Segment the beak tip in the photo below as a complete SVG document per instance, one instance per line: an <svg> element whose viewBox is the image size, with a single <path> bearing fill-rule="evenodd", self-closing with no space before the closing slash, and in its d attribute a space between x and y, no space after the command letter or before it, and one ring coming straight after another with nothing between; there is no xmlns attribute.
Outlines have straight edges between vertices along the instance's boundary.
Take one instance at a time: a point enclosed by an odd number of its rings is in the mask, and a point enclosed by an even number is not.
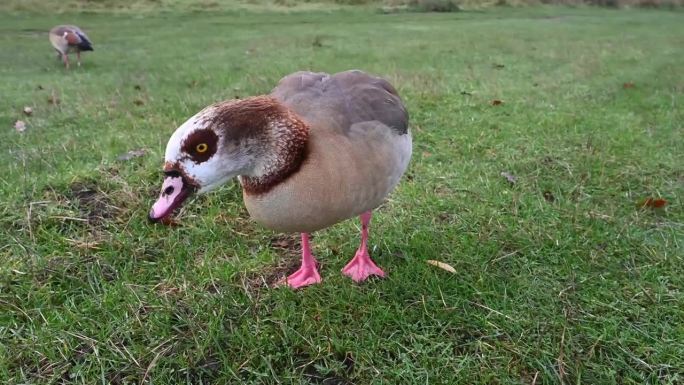
<svg viewBox="0 0 684 385"><path fill-rule="evenodd" d="M159 222L159 218L155 218L153 215L153 211L150 211L148 214L148 221L151 223L155 223Z"/></svg>

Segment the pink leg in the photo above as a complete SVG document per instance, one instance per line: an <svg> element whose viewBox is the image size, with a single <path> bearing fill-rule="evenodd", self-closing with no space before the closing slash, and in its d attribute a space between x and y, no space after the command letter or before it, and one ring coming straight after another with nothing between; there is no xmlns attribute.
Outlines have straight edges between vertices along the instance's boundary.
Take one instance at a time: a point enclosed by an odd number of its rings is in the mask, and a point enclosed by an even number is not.
<svg viewBox="0 0 684 385"><path fill-rule="evenodd" d="M80 68L81 65L81 58L80 51L77 51L77 63Z"/></svg>
<svg viewBox="0 0 684 385"><path fill-rule="evenodd" d="M386 274L373 262L367 250L368 226L372 215L370 211L361 214L360 217L362 224L362 234L361 243L353 259L342 269L342 273L348 276L358 283L365 280L371 275L376 275L383 278Z"/></svg>
<svg viewBox="0 0 684 385"><path fill-rule="evenodd" d="M316 267L316 261L311 252L309 241L309 235L306 233L301 233L302 258L301 267L296 272L279 282L278 285L286 284L295 289L322 282Z"/></svg>
<svg viewBox="0 0 684 385"><path fill-rule="evenodd" d="M68 56L66 54L62 54L62 58L65 65L65 68L68 69L69 69L69 65Z"/></svg>

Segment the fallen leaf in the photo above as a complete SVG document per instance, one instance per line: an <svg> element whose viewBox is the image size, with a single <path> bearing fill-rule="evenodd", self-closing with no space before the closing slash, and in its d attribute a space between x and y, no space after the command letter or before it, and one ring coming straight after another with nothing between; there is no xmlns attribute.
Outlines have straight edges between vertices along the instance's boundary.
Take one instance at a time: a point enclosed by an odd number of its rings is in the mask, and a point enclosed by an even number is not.
<svg viewBox="0 0 684 385"><path fill-rule="evenodd" d="M28 116L32 115L33 111L33 109L29 106L25 106L23 109L23 113Z"/></svg>
<svg viewBox="0 0 684 385"><path fill-rule="evenodd" d="M450 265L439 261L433 260L427 260L426 262L429 264L437 267L452 273L456 273L456 270Z"/></svg>
<svg viewBox="0 0 684 385"><path fill-rule="evenodd" d="M143 148L138 149L129 151L125 154L118 156L117 159L119 161L127 161L132 159L135 158L144 156L147 152L147 150Z"/></svg>
<svg viewBox="0 0 684 385"><path fill-rule="evenodd" d="M138 84L134 85L134 89L139 91L143 88L139 85Z"/></svg>
<svg viewBox="0 0 684 385"><path fill-rule="evenodd" d="M547 190L543 192L543 196L546 201L549 202L554 202L555 200L555 198L553 194L548 190Z"/></svg>
<svg viewBox="0 0 684 385"><path fill-rule="evenodd" d="M141 106L145 104L144 100L140 99L136 99L132 102L137 106Z"/></svg>
<svg viewBox="0 0 684 385"><path fill-rule="evenodd" d="M26 124L25 122L21 120L17 120L14 124L14 127L17 132L22 133L26 130Z"/></svg>
<svg viewBox="0 0 684 385"><path fill-rule="evenodd" d="M504 103L503 101L498 99L495 99L490 102L490 104L493 106L498 106L503 104Z"/></svg>
<svg viewBox="0 0 684 385"><path fill-rule="evenodd" d="M667 201L665 199L659 198L650 198L650 197L646 199L640 204L640 207L659 208L661 208L667 205Z"/></svg>
<svg viewBox="0 0 684 385"><path fill-rule="evenodd" d="M422 157L426 157L426 158L431 156L432 155L431 153L427 151L423 151L422 155L424 156Z"/></svg>
<svg viewBox="0 0 684 385"><path fill-rule="evenodd" d="M516 183L517 179L517 177L506 171L502 172L499 174L506 179L511 185L514 185Z"/></svg>
<svg viewBox="0 0 684 385"><path fill-rule="evenodd" d="M53 105L57 105L61 103L61 101L58 97L54 95L49 95L47 101L48 103Z"/></svg>
<svg viewBox="0 0 684 385"><path fill-rule="evenodd" d="M493 66L494 66L494 68L498 69L502 69L506 66L502 64L495 63Z"/></svg>
<svg viewBox="0 0 684 385"><path fill-rule="evenodd" d="M634 88L635 86L636 85L632 82L627 82L623 83L623 88L625 89Z"/></svg>

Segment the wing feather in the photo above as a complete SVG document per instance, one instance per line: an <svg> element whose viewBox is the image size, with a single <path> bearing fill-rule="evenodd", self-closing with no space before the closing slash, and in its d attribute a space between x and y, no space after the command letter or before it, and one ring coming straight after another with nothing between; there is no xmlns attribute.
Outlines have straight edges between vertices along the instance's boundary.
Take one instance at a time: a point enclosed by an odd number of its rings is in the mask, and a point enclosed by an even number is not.
<svg viewBox="0 0 684 385"><path fill-rule="evenodd" d="M402 101L394 87L384 79L369 75L359 70L353 70L330 75L325 73L299 72L284 77L274 89L271 95L293 110L305 119L321 124L325 123L329 128L348 131L353 124L371 121L377 121L390 128L398 134L405 134L408 130L408 114Z"/></svg>

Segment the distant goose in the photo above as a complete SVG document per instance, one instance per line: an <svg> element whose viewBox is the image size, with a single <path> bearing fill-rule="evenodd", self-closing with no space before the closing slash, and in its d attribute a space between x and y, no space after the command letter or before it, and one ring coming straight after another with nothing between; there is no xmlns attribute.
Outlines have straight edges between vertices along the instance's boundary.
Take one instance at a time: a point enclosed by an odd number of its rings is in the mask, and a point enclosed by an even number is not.
<svg viewBox="0 0 684 385"><path fill-rule="evenodd" d="M193 192L202 193L219 186L237 176L242 186L244 202L252 218L266 227L281 232L300 232L302 241L302 262L299 270L285 279L284 283L295 289L322 281L310 248L308 233L328 227L354 216L360 216L362 226L361 243L354 257L341 272L359 283L372 275L383 277L385 273L372 261L367 248L368 228L372 210L378 207L399 182L408 165L412 150L412 140L408 125L408 114L396 90L386 80L357 71L348 71L330 75L323 73L300 72L284 77L270 95L221 102L205 108L178 128L171 137L166 148L164 171L166 175L158 201L154 204L149 214L150 220L159 221L168 216Z"/></svg>
<svg viewBox="0 0 684 385"><path fill-rule="evenodd" d="M80 51L93 51L92 43L84 32L79 27L72 25L60 25L51 29L49 33L49 40L62 59L67 69L69 68L69 63L67 54L73 52L77 53L78 66L81 66Z"/></svg>

